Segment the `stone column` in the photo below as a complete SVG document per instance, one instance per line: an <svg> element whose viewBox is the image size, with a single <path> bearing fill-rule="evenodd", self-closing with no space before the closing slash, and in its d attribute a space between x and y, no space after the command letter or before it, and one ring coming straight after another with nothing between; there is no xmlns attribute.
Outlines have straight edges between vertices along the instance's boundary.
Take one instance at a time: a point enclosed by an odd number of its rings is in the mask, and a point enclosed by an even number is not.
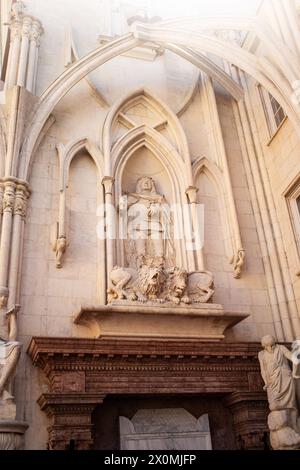
<svg viewBox="0 0 300 470"><path fill-rule="evenodd" d="M104 177L102 183L104 187L105 195L105 213L106 211L105 219L106 241L106 271L107 287L109 284L109 280L110 274L114 266L114 248L115 240L114 238L116 230L115 229L115 216L113 208L113 195L114 177Z"/></svg>
<svg viewBox="0 0 300 470"><path fill-rule="evenodd" d="M31 31L32 22L32 18L28 16L24 17L22 22L21 39L21 43L19 63L17 82L18 86L25 87L26 81L27 67L28 59L29 43L29 39Z"/></svg>
<svg viewBox="0 0 300 470"><path fill-rule="evenodd" d="M7 287L8 275L8 270L10 253L11 239L12 223L14 207L15 199L15 194L16 184L14 179L4 179L3 213L1 232L0 255L0 287Z"/></svg>
<svg viewBox="0 0 300 470"><path fill-rule="evenodd" d="M201 227L199 225L199 220L197 210L197 195L198 189L195 187L189 187L186 192L189 202L191 206L192 221L195 241L196 251L196 258L197 268L200 272L205 270L203 247L204 240L202 240L200 235L201 231ZM199 250L198 247L202 247Z"/></svg>
<svg viewBox="0 0 300 470"><path fill-rule="evenodd" d="M22 19L18 14L14 19L12 19L10 27L11 31L11 36L10 49L8 63L8 67L6 83L6 88L11 88L15 86L17 82L19 59L21 41Z"/></svg>
<svg viewBox="0 0 300 470"><path fill-rule="evenodd" d="M224 398L224 403L230 410L233 416L234 429L237 447L240 450L264 450L266 436L268 436L268 428L267 424L268 406L267 398L265 393L257 392L235 392Z"/></svg>
<svg viewBox="0 0 300 470"><path fill-rule="evenodd" d="M51 424L48 429L49 433L49 437L48 446L49 450L92 450L94 445L92 433L92 414L97 405L102 404L105 397L104 395L100 395L84 393L72 393L68 394L45 394L41 396L38 402L42 410L46 412L48 416L51 420Z"/></svg>
<svg viewBox="0 0 300 470"><path fill-rule="evenodd" d="M3 200L4 190L4 186L2 182L0 182L0 244L1 242L1 231L2 223L3 207Z"/></svg>
<svg viewBox="0 0 300 470"><path fill-rule="evenodd" d="M9 281L9 306L19 302L17 297L18 285L18 281L21 259L21 254L22 236L24 231L23 228L25 221L27 205L27 200L29 196L28 184L24 182L25 183L17 183L16 189L14 210L13 231L12 236Z"/></svg>
<svg viewBox="0 0 300 470"><path fill-rule="evenodd" d="M24 7L23 2L16 2L12 7L12 11L10 15L10 20L11 40L7 71L7 77L5 85L6 89L10 89L17 85L26 88L29 92L33 93L34 91L38 59L38 50L40 42L40 37L43 32L42 23L33 17L23 13Z"/></svg>
<svg viewBox="0 0 300 470"><path fill-rule="evenodd" d="M30 46L29 53L28 66L26 86L27 90L33 94L35 93L36 77L37 73L38 55L40 44L40 37L43 31L40 21L34 20L32 24L31 34L30 39Z"/></svg>

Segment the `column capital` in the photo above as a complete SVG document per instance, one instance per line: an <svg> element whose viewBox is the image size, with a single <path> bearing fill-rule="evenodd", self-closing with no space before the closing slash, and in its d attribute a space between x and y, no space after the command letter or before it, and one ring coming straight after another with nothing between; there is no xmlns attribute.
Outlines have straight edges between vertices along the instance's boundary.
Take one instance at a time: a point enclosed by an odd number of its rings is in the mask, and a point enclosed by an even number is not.
<svg viewBox="0 0 300 470"><path fill-rule="evenodd" d="M197 198L198 188L193 186L189 186L186 191L186 194L189 200L189 203L192 204L196 204L197 202Z"/></svg>
<svg viewBox="0 0 300 470"><path fill-rule="evenodd" d="M40 21L34 17L30 15L24 15L24 10L25 6L23 2L19 1L12 5L12 9L10 15L10 21L9 23L11 31L11 38L12 42L16 37L25 37L29 38L33 40L39 45L39 40L41 35L44 31L42 25Z"/></svg>
<svg viewBox="0 0 300 470"><path fill-rule="evenodd" d="M35 42L37 47L39 47L40 43L40 38L41 36L44 32L44 30L40 21L34 18L33 18L31 31L30 38L33 42Z"/></svg>
<svg viewBox="0 0 300 470"><path fill-rule="evenodd" d="M10 22L11 38L11 42L13 42L14 41L16 37L20 37L21 36L22 28L22 23L21 19L17 18L16 19L12 19L14 20Z"/></svg>
<svg viewBox="0 0 300 470"><path fill-rule="evenodd" d="M30 36L32 27L33 19L32 17L27 15L28 16L24 16L22 22L22 29L21 33L22 37L26 37L29 38Z"/></svg>
<svg viewBox="0 0 300 470"><path fill-rule="evenodd" d="M17 184L16 188L15 197L14 211L14 215L17 215L25 219L26 215L27 207L27 201L30 195L30 192L29 192L27 187L22 184Z"/></svg>
<svg viewBox="0 0 300 470"><path fill-rule="evenodd" d="M17 185L23 185L30 193L29 184L27 181L19 179L15 177L11 176L7 177L4 177L0 178L0 184L4 185L7 183L14 183Z"/></svg>
<svg viewBox="0 0 300 470"><path fill-rule="evenodd" d="M26 213L26 206L27 200L31 194L28 183L26 181L15 179L17 178L10 177L6 178L0 178L0 207L3 213L6 212L14 213L25 217Z"/></svg>
<svg viewBox="0 0 300 470"><path fill-rule="evenodd" d="M112 191L115 180L113 177L109 176L105 176L102 181L102 185L104 186L105 190L105 194L112 194Z"/></svg>
<svg viewBox="0 0 300 470"><path fill-rule="evenodd" d="M8 212L13 213L14 207L15 194L16 184L14 181L9 181L9 180L4 183L3 208L3 213Z"/></svg>

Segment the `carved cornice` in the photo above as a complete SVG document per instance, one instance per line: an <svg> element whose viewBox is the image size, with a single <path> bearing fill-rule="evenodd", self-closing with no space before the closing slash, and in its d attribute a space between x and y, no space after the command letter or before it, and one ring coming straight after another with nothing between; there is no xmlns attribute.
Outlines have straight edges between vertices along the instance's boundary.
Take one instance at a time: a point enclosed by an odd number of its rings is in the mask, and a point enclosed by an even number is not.
<svg viewBox="0 0 300 470"><path fill-rule="evenodd" d="M71 394L44 394L38 399L38 403L42 411L46 411L49 416L53 415L59 412L61 414L65 413L76 414L80 414L80 415L85 413L90 414L98 404L102 404L105 397L105 395L93 394L86 393L82 394L73 393Z"/></svg>
<svg viewBox="0 0 300 470"><path fill-rule="evenodd" d="M86 392L103 394L116 393L163 393L164 389L169 387L175 392L190 393L191 389L195 393L229 393L240 390L262 390L263 385L260 377L258 357L259 344L250 344L202 343L195 341L140 341L118 340L102 340L47 338L33 338L28 349L28 353L32 360L33 364L41 368L49 379L51 392L55 394L69 392L82 393Z"/></svg>
<svg viewBox="0 0 300 470"><path fill-rule="evenodd" d="M261 346L259 343L237 343L233 344L225 343L202 343L198 341L147 341L114 339L108 340L103 340L67 338L40 338L34 337L31 342L28 349L28 353L34 364L43 367L51 360L56 362L64 358L64 363L70 366L75 364L74 359L81 359L83 365L88 360L96 360L94 366L100 367L99 359L111 360L115 358L120 359L126 359L130 358L159 360L164 359L169 363L172 359L181 360L187 359L192 362L201 360L204 367L212 362L216 362L215 366L221 367L221 363L230 370L231 364L235 363L246 364L258 364L257 359ZM79 368L79 363L75 365Z"/></svg>

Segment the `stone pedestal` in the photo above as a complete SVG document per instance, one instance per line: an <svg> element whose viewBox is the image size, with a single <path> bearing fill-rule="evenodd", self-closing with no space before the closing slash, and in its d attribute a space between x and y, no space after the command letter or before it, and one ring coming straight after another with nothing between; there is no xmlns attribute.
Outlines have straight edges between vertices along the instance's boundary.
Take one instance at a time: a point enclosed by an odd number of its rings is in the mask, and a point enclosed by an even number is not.
<svg viewBox="0 0 300 470"><path fill-rule="evenodd" d="M296 410L280 410L271 412L268 417L268 423L270 431L270 440L273 450L300 450L300 427L298 431L299 426L297 423L298 415Z"/></svg>
<svg viewBox="0 0 300 470"><path fill-rule="evenodd" d="M0 420L0 450L21 450L23 447L23 437L25 432L28 427L26 423L10 420L6 421L4 420Z"/></svg>
<svg viewBox="0 0 300 470"><path fill-rule="evenodd" d="M224 340L226 330L246 319L249 315L239 312L227 312L220 304L204 304L180 306L169 304L148 303L128 302L117 301L110 305L102 306L83 307L74 316L74 323L82 324L92 329L96 338L110 338L145 339L190 340L198 340L210 342Z"/></svg>

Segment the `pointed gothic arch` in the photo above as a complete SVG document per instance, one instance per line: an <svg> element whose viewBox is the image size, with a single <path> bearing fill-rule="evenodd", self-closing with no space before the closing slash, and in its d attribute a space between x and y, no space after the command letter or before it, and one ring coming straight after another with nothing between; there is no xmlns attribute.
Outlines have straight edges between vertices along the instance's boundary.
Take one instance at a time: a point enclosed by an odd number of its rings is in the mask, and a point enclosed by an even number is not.
<svg viewBox="0 0 300 470"><path fill-rule="evenodd" d="M78 61L55 80L41 97L34 109L29 123L21 151L19 168L17 174L20 178L27 179L34 148L45 123L55 107L65 94L83 78L98 67L112 59L134 48L142 41L157 41L164 44L169 43L215 54L223 58L237 67L243 70L264 86L275 98L285 110L300 136L300 111L298 103L294 102L291 98L294 94L293 85L290 81L295 75L294 63L289 52L284 49L284 45L280 43L279 53L280 57L280 63L278 68L266 60L261 60L250 53L225 41L189 31L184 31L176 29L171 30L165 26L162 27L134 24L134 33L127 34L112 41L105 45L98 48ZM266 37L265 30L256 19L235 19L234 24L227 21L226 28L244 29L252 31L270 46L270 42ZM213 23L218 29L224 29L223 19L219 24ZM285 67L281 68L283 55L285 59Z"/></svg>
<svg viewBox="0 0 300 470"><path fill-rule="evenodd" d="M84 138L77 139L65 146L62 144L58 144L57 148L59 156L60 166L60 191L65 190L68 185L70 166L72 161L80 151L86 150L87 152L94 162L98 170L100 180L104 177L104 172L103 157L99 149L92 144L89 139L84 137Z"/></svg>
<svg viewBox="0 0 300 470"><path fill-rule="evenodd" d="M102 137L106 176L107 175L113 174L114 158L111 154L113 148L112 135L112 130L113 124L121 114L124 119L123 110L142 101L145 103L148 108L156 111L161 117L162 121L169 125L176 146L169 144L167 139L165 138L154 129L144 125L140 126L133 124L133 134L138 134L143 133L150 138L152 137L153 142L160 142L163 148L167 147L166 153L174 156L177 162L182 161L181 170L190 177L186 187L190 185L192 181L189 150L186 135L177 116L162 100L155 96L148 89L140 89L129 94L117 102L111 109L108 114L104 124ZM119 139L115 146L117 148L132 140L133 136L130 132L127 139L127 134Z"/></svg>
<svg viewBox="0 0 300 470"><path fill-rule="evenodd" d="M204 157L201 157L195 161L193 165L193 174L195 187L198 177L202 172L206 175L213 185L218 195L218 200L224 235L225 248L229 263L231 264L235 263L236 256L242 251L244 252L243 248L241 245L241 240L240 229L237 223L237 217L233 217L233 211L236 211L235 207L231 207L231 203L223 183L223 173L216 164Z"/></svg>

